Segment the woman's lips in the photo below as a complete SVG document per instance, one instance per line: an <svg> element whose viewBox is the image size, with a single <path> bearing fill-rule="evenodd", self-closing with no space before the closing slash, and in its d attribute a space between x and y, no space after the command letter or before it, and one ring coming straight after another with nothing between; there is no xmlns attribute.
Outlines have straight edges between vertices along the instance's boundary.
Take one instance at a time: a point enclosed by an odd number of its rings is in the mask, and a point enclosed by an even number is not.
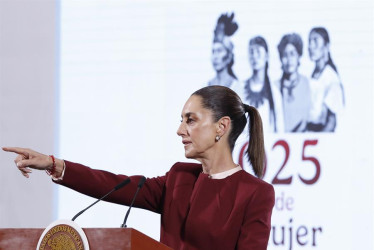
<svg viewBox="0 0 374 250"><path fill-rule="evenodd" d="M187 146L192 143L191 142L191 141L184 140L181 142L185 145L183 146Z"/></svg>

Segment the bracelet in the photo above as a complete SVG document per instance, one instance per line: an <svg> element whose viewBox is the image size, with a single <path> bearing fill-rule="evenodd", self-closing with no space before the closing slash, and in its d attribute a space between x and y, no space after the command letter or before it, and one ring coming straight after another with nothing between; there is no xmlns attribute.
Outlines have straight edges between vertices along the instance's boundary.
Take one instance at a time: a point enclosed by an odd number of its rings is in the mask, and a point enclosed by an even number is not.
<svg viewBox="0 0 374 250"><path fill-rule="evenodd" d="M51 175L53 176L55 174L56 170L56 166L55 159L53 155L49 155L52 159L53 162L52 167L50 170L46 170L47 174L51 176Z"/></svg>

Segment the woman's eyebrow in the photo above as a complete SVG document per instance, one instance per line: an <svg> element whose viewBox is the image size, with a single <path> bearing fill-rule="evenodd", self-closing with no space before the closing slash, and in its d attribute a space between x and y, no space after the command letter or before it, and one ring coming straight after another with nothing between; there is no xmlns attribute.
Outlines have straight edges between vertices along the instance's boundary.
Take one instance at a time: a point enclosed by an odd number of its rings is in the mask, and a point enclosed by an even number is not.
<svg viewBox="0 0 374 250"><path fill-rule="evenodd" d="M183 113L181 117L183 117L181 118L185 117L189 118L190 116L196 114L192 112L188 112L183 115Z"/></svg>

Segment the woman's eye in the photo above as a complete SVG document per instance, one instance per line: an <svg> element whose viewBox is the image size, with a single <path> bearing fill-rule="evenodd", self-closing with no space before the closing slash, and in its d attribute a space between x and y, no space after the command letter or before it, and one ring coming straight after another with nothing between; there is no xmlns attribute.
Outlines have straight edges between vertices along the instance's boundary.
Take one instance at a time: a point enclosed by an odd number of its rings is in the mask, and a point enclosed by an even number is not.
<svg viewBox="0 0 374 250"><path fill-rule="evenodd" d="M189 123L193 122L194 120L190 118L187 118L186 122Z"/></svg>

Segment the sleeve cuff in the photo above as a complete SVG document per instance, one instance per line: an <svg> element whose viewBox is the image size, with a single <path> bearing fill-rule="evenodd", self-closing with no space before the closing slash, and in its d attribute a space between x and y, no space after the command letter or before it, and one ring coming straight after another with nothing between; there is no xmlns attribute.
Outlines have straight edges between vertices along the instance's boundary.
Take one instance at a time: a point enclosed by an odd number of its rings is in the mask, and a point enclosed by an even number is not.
<svg viewBox="0 0 374 250"><path fill-rule="evenodd" d="M62 174L58 177L54 177L56 176L51 175L52 180L55 181L62 181L64 176L66 167L65 162L63 159L63 169Z"/></svg>

